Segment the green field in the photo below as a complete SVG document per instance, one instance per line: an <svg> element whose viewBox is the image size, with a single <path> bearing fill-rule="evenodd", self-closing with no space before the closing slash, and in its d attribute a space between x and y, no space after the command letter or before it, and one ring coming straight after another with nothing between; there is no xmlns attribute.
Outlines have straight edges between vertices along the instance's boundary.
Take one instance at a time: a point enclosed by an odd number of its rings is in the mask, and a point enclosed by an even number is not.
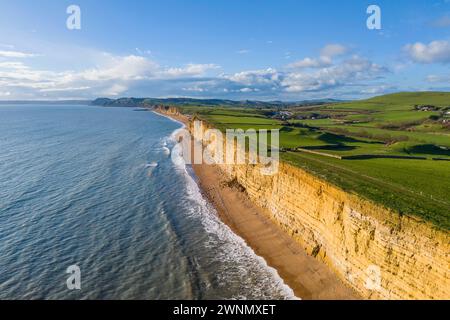
<svg viewBox="0 0 450 320"><path fill-rule="evenodd" d="M316 106L279 108L275 109L247 107L235 108L216 106L197 106L180 107L183 113L190 114L221 129L280 129L280 146L282 150L281 156L283 160L317 175L347 191L352 192L403 214L417 216L431 222L441 229L450 230L450 162L442 159L450 160L450 93L434 92L421 92L419 93L401 93L383 96L365 100ZM300 151L296 148L306 149L332 155L344 157L340 159ZM382 158L387 156L422 157L425 160ZM288 116L279 117L287 112Z"/></svg>

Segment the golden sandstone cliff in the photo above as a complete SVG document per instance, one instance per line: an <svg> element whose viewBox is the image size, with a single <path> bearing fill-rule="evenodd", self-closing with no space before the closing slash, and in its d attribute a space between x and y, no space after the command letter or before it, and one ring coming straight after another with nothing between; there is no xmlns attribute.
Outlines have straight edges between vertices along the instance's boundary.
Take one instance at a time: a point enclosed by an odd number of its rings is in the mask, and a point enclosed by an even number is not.
<svg viewBox="0 0 450 320"><path fill-rule="evenodd" d="M222 170L231 178L235 178L245 188L248 195L255 204L269 209L273 221L305 248L308 252L329 265L338 275L345 282L366 298L380 299L450 299L449 249L449 234L436 230L424 223L377 206L354 195L348 194L300 169L281 162L278 174L271 176L262 176L258 166L246 165L221 165Z"/></svg>
<svg viewBox="0 0 450 320"><path fill-rule="evenodd" d="M431 225L416 218L403 215L376 205L356 195L348 193L301 169L282 162L276 175L270 176L261 174L261 165L237 165L225 164L217 165L228 180L234 179L245 189L248 196L256 205L268 209L271 220L298 242L307 252L326 263L346 283L356 290L362 297L370 299L450 299L450 237L448 232L435 229ZM174 108L161 111L169 115L177 115L178 111Z"/></svg>

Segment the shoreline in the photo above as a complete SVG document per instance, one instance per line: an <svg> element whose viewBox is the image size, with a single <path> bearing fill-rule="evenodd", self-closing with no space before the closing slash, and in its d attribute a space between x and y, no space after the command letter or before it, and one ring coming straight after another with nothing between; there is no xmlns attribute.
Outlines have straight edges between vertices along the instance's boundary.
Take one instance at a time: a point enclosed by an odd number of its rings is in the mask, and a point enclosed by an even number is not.
<svg viewBox="0 0 450 320"><path fill-rule="evenodd" d="M201 165L191 165L198 181L199 188L207 200L213 205L222 221L236 234L241 237L254 252L265 260L268 266L274 268L283 280L294 292L295 296L305 300L349 300L360 299L359 295L352 289L345 285L329 267L308 254L299 244L270 220L269 214L266 210L255 205L243 192L232 186L228 186L228 182L218 166L214 165L200 164ZM154 112L188 127L188 118L182 115L170 114L171 115Z"/></svg>

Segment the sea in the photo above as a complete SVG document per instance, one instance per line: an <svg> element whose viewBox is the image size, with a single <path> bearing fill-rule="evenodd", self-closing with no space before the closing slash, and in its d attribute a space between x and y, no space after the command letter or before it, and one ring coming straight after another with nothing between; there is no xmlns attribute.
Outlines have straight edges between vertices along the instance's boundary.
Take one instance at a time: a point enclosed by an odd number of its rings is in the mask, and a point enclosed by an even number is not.
<svg viewBox="0 0 450 320"><path fill-rule="evenodd" d="M202 195L191 167L185 164L176 147L175 134L183 125L153 112L129 108L113 108L84 105L34 104L0 104L0 299L204 299L295 299L294 294L277 273L219 218L216 211Z"/></svg>

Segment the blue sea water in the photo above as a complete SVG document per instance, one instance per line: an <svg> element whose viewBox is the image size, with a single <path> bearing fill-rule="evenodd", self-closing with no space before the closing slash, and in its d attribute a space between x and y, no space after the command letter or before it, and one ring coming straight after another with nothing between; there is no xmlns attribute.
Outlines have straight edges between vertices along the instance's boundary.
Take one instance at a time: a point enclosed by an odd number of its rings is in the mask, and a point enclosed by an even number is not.
<svg viewBox="0 0 450 320"><path fill-rule="evenodd" d="M180 128L180 124L150 112L138 112L130 108L106 108L90 106L38 105L0 105L0 299L276 299L293 298L293 293L276 273L218 218L216 212L202 196L190 168L180 160L172 162L170 153L174 144L173 132ZM81 272L81 290L69 290L65 282L70 275L65 272L70 265L79 265Z"/></svg>

